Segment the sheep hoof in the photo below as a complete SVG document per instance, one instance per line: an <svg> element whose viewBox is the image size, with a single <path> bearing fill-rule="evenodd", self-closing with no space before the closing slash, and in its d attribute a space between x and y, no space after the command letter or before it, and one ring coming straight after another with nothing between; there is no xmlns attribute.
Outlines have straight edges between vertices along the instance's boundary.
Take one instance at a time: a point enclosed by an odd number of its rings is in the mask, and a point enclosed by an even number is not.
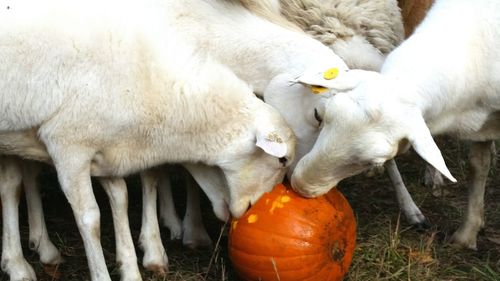
<svg viewBox="0 0 500 281"><path fill-rule="evenodd" d="M143 267L147 270L152 272L158 275L163 276L167 275L168 271L168 258L165 252L161 253L160 251L147 251L144 253L143 262Z"/></svg>
<svg viewBox="0 0 500 281"><path fill-rule="evenodd" d="M476 236L471 235L469 236L457 231L452 235L451 239L452 245L477 251L477 243Z"/></svg>
<svg viewBox="0 0 500 281"><path fill-rule="evenodd" d="M165 277L168 273L168 267L167 269L164 265L158 264L143 264L144 268L149 271L154 273L156 275Z"/></svg>
<svg viewBox="0 0 500 281"><path fill-rule="evenodd" d="M417 223L413 224L412 227L419 233L423 233L430 229L432 225L431 224L427 219L424 219L424 221Z"/></svg>
<svg viewBox="0 0 500 281"><path fill-rule="evenodd" d="M36 281L37 279L34 271L31 265L22 257L15 257L11 259L7 258L2 258L1 264L2 270L6 272L10 276L10 280L15 281Z"/></svg>
<svg viewBox="0 0 500 281"><path fill-rule="evenodd" d="M190 222L185 220L183 223L183 230L184 228L183 237L183 245L190 249L205 248L210 248L213 244L211 239L203 225L199 223Z"/></svg>
<svg viewBox="0 0 500 281"><path fill-rule="evenodd" d="M183 245L188 248L192 250L200 248L208 248L212 247L213 244L211 239L207 236L208 237L203 237L188 239L184 239L183 241Z"/></svg>
<svg viewBox="0 0 500 281"><path fill-rule="evenodd" d="M177 218L171 218L163 217L161 218L162 224L163 226L169 229L170 233L170 240L179 240L181 239L183 234L182 225L181 221Z"/></svg>

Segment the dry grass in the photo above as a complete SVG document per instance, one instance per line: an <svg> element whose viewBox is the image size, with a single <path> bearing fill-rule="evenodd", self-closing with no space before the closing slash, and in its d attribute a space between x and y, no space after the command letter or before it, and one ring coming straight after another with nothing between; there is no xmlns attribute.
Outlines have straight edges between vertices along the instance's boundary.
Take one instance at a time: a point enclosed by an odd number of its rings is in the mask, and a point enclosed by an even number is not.
<svg viewBox="0 0 500 281"><path fill-rule="evenodd" d="M357 176L342 183L339 188L349 200L356 214L358 221L358 243L352 266L346 280L413 280L417 281L434 280L483 280L487 281L500 280L500 177L496 169L492 171L486 194L486 227L479 237L478 251L457 249L448 245L447 240L459 224L466 202L467 147L464 143L451 140L443 140L440 147L446 147L445 154L447 162L453 173L459 180L459 184L451 184L444 187L451 192L449 196L438 198L432 196L430 190L421 184L425 163L413 154L404 155L398 159L398 164L409 189L415 200L432 224L431 229L422 233L415 231L400 216L388 178L384 175L373 177ZM220 237L219 246L212 249L190 250L183 247L180 241L168 241L168 231L163 229L163 240L169 256L170 272L166 277L155 276L145 272L143 276L146 281L171 280L189 280L195 281L238 280L231 268L230 262L227 256L227 235L225 231L220 235L223 224L216 220L206 199L204 203L206 225L210 234L215 242ZM68 205L58 188L53 173L43 176L42 183L45 188L44 200L49 231L53 240L66 256L66 263L60 267L63 277L59 280L88 280L88 271L83 246ZM102 240L106 257L113 280L119 280L119 275L114 264L114 251L113 228L108 204L101 189L97 186L95 190L102 212ZM130 217L133 237L137 242L140 228L140 192L137 179L129 180L130 190ZM25 254L36 270L40 281L53 280L51 276L45 273L35 254L25 248ZM21 204L22 233L23 245L27 245L28 232L26 222L25 205ZM184 194L180 194L178 200L179 211L183 209ZM8 280L7 275L1 275L1 280ZM143 253L137 248L139 259Z"/></svg>
<svg viewBox="0 0 500 281"><path fill-rule="evenodd" d="M356 177L345 183L342 187L358 216L358 238L357 251L347 280L500 280L500 208L500 195L498 170L492 170L486 193L486 227L479 237L478 251L459 249L448 245L448 239L459 224L466 205L467 148L464 144L450 140L442 140L445 149L445 157L454 175L458 177L460 183L444 186L450 195L440 198L434 197L428 188L424 187L421 182L425 166L423 161L413 155L404 156L399 159L400 169L404 175L408 187L415 200L432 224L432 228L422 234L407 225L403 218L400 219L399 213L389 189L390 183L383 175L370 180L363 177Z"/></svg>

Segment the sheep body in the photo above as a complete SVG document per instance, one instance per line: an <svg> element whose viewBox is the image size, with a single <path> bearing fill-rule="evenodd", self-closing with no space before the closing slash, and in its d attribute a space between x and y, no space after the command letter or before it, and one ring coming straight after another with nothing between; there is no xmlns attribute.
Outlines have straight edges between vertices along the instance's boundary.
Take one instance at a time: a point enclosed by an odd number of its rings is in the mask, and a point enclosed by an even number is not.
<svg viewBox="0 0 500 281"><path fill-rule="evenodd" d="M228 69L208 57L196 54L167 28L163 16L166 8L163 2L151 1L139 4L134 1L111 1L104 3L98 1L72 2L54 0L42 3L35 1L19 1L8 3L8 8L0 10L0 39L3 46L0 50L0 72L4 78L0 82L0 137L4 142L11 137L28 137L39 151L35 156L38 160L45 149L56 169L61 186L73 209L86 249L92 280L109 280L99 240L99 211L92 193L90 175L110 178L106 185L111 195L114 189L123 189L123 182L112 179L166 162L200 162L221 167L227 179L229 197L223 199L235 216L241 215L252 202L282 179L286 167L275 157L286 157L293 162L294 142L293 134L284 121L274 109L253 96L251 89ZM19 154L29 158L28 152L11 143L3 146L2 154ZM121 277L125 280L141 278L135 274ZM123 207L123 193L116 203Z"/></svg>
<svg viewBox="0 0 500 281"><path fill-rule="evenodd" d="M500 2L488 0L469 1L463 0L437 0L423 21L409 38L389 55L380 74L372 72L354 71L343 73L334 81L318 81L340 92L328 102L324 120L325 126L313 150L300 161L292 177L292 184L296 189L309 196L319 195L344 178L357 173L372 165L383 163L411 145L420 156L452 181L456 181L449 171L431 134L449 134L473 141L471 151L472 183L470 188L468 210L463 222L453 237L454 241L468 248L476 248L476 237L479 230L484 224L483 211L484 186L490 165L492 141L500 137L500 126L498 120L500 109L500 51L500 17L498 13ZM330 166L334 173L324 174L318 173L318 167ZM325 146L332 143L336 146Z"/></svg>
<svg viewBox="0 0 500 281"><path fill-rule="evenodd" d="M395 0L369 0L357 1L335 0L331 1L309 0L280 0L281 12L286 18L295 23L303 30L332 49L347 62L350 68L358 68L378 71L386 55L402 42L404 38L403 25L399 8Z"/></svg>
<svg viewBox="0 0 500 281"><path fill-rule="evenodd" d="M288 1L270 0L261 1L245 0L240 0L250 11L272 22L293 30L296 25L330 48L351 68L359 68L367 70L380 70L387 53L395 48L404 38L402 21L396 1L390 0L364 1L331 1L297 0ZM279 109L299 138L297 160L312 148L318 132L309 126L317 120L309 120L306 115L313 116L307 109L314 105L321 112L321 102L306 94L291 94L299 91L299 87L287 87L287 82L281 82L276 78L266 90L265 101ZM402 180L394 160L387 164L387 171L395 188L398 202L408 222L420 228L428 226L428 222L411 197ZM307 50L300 48L305 57L309 56L311 61L316 58L310 54L317 49ZM268 58L267 61L272 63L281 54L275 54L273 58ZM281 71L285 73L288 71L285 64ZM287 24L282 22L285 17L289 20ZM233 68L239 67L236 63ZM292 60L290 64L296 63Z"/></svg>
<svg viewBox="0 0 500 281"><path fill-rule="evenodd" d="M290 85L296 76L309 68L319 73L333 67L343 70L347 69L346 64L331 49L303 33L294 25L284 19L280 12L285 4L274 0L258 1L249 0L229 1L205 0L207 1L169 1L171 25L179 31L185 39L189 41L202 52L208 53L229 67L242 79L250 84L257 95L263 96L266 102L277 108L294 130L298 140L296 160L310 150L319 132L319 125L314 113L316 109L320 112L325 99L318 95L312 95L310 88L303 85ZM371 7L368 0L363 7L351 8L366 10L359 19L360 23L366 20L365 16L371 13L378 13L380 18L391 19L394 30L401 30L400 35L393 35L395 44L380 44L379 49L393 48L402 36L402 27L400 15L393 16L391 11L398 11L396 1L379 1ZM363 46L355 37L348 46L344 45L346 52L352 55L347 62L353 65L362 61L367 69L379 69L384 58L382 51L378 50L374 51L376 59L372 60L371 55L364 51L363 47L355 48L358 52L352 49L354 45ZM405 213L412 224L424 223L425 219L415 204L411 204L410 211ZM334 10L339 18L356 18L353 12L345 8L340 11ZM333 13L332 8L321 2L310 2L309 6L319 10L324 9ZM380 27L379 32L395 34L399 31L387 31ZM395 165L389 171L399 176ZM391 41L385 39L384 34L379 41ZM401 194L409 195L404 189ZM345 44L339 40L335 44ZM252 12L264 18L256 17ZM372 37L378 33L373 32ZM290 166L293 170L294 163ZM273 24L268 21L281 25Z"/></svg>
<svg viewBox="0 0 500 281"><path fill-rule="evenodd" d="M264 1L240 0L243 5L256 14L270 21L293 30L299 28L335 51L347 64L351 68L358 68L370 70L379 70L386 55L404 40L404 30L399 7L396 0L369 0L357 1L335 0L331 1L309 0L268 0ZM290 21L283 23L283 17ZM284 17L276 16L280 14Z"/></svg>
<svg viewBox="0 0 500 281"><path fill-rule="evenodd" d="M165 40L176 41L172 38L156 38L157 34L169 34L165 31L148 32L154 24L144 27L144 22L135 27L129 20L139 18L134 14L104 31L105 24L96 25L94 33L91 27L82 34L69 34L51 31L74 25L81 28L80 18L75 19L72 12L80 8L63 7L64 17L49 26L32 18L29 26L16 28L9 19L16 16L16 10L22 9L22 5L12 5L13 17L8 9L2 17L5 23L0 34L1 38L12 47L1 49L2 65L0 71L8 78L1 80L2 116L0 131L9 132L27 130L23 134L33 136L33 127L50 153L50 140L61 137L66 144L75 143L97 147L99 151L93 159L93 175L125 175L142 169L147 165L163 162L167 158L174 162L188 161L192 156L213 165L225 141L230 141L249 127L255 122L255 115L251 111L261 107L273 114L270 107L254 99L248 86L235 78L229 70L208 59L200 60L185 48L179 48ZM197 139L186 144L183 138L190 140L192 131L213 134L213 145ZM174 148L161 157L157 156L160 144ZM109 136L128 136L118 143ZM228 123L206 122L206 118L217 120L228 120ZM143 152L139 155L131 149L140 147ZM30 74L28 83L20 78ZM227 91L234 94L228 95L214 93ZM6 134L3 138L15 137L17 134ZM85 24L95 24L91 17ZM164 65L185 66L168 68ZM210 73L215 73L220 76L212 77ZM48 95L46 89L54 89ZM202 106L208 102L214 106ZM207 72L212 66L218 68ZM163 125L169 120L168 126Z"/></svg>
<svg viewBox="0 0 500 281"><path fill-rule="evenodd" d="M242 79L251 85L255 93L262 96L265 89L273 78L279 74L287 73L292 76L301 74L308 67L316 66L324 71L330 67L338 67L343 69L347 67L343 61L324 45L300 32L294 31L272 23L253 14L238 3L216 0L205 0L203 1L172 1L168 4L170 13L171 26L179 31L188 40L201 51L208 53L223 64L228 66Z"/></svg>

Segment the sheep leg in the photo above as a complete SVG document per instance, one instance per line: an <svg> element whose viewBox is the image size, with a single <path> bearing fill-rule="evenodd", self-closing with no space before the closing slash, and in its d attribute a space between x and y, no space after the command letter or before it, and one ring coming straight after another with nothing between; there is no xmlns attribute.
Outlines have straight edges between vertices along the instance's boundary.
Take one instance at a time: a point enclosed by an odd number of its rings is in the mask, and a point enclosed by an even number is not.
<svg viewBox="0 0 500 281"><path fill-rule="evenodd" d="M37 182L37 177L40 171L40 164L30 161L25 161L21 163L22 169L22 176L28 212L29 232L29 245L30 249L35 251L39 254L41 262L45 264L60 264L63 260L59 251L51 241L48 235L47 229L44 217L40 191Z"/></svg>
<svg viewBox="0 0 500 281"><path fill-rule="evenodd" d="M215 214L220 220L225 221L229 219L230 215L227 202L224 199L228 200L229 196L228 194L224 194L229 189L225 188L227 184L221 170L217 167L213 167L200 164L184 164L184 166L189 172L193 177L198 184L208 197L212 204L213 210Z"/></svg>
<svg viewBox="0 0 500 281"><path fill-rule="evenodd" d="M468 201L467 212L458 230L452 235L452 241L457 244L472 249L477 249L477 235L479 231L484 225L484 200L485 186L491 163L491 153L494 143L493 141L487 141L485 142L475 142L471 144L469 155L469 158L471 170L471 181L468 192Z"/></svg>
<svg viewBox="0 0 500 281"><path fill-rule="evenodd" d="M47 149L52 156L61 186L62 190L66 197L72 208L77 225L84 244L87 259L90 272L91 280L96 281L111 281L109 273L106 264L100 240L100 213L92 188L90 173L90 165L91 153L87 153L81 152L79 148L73 149L57 149L60 147L52 147L48 145Z"/></svg>
<svg viewBox="0 0 500 281"><path fill-rule="evenodd" d="M142 280L137 263L137 258L129 225L128 212L127 214L128 204L128 197L126 184L123 178L98 178L109 199L113 217L113 222L115 235L116 251L116 260L121 272L121 280L124 281Z"/></svg>
<svg viewBox="0 0 500 281"><path fill-rule="evenodd" d="M176 212L175 207L173 200L172 191L168 168L165 168L160 174L158 191L160 216L163 226L167 227L170 231L170 239L172 240L181 239L182 233L182 226L181 221L178 216Z"/></svg>
<svg viewBox="0 0 500 281"><path fill-rule="evenodd" d="M0 194L2 206L2 244L1 265L2 269L10 276L10 280L17 281L29 281L36 280L36 276L34 271L30 264L24 258L21 245L19 229L19 220L18 209L21 193L21 186L22 176L20 167L13 158L0 157Z"/></svg>
<svg viewBox="0 0 500 281"><path fill-rule="evenodd" d="M140 237L139 239L140 245L144 252L143 262L143 266L147 269L160 274L165 275L168 270L168 258L162 243L157 215L157 188L159 176L157 170L152 169L141 172L142 191L143 201L143 207L141 229Z"/></svg>
<svg viewBox="0 0 500 281"><path fill-rule="evenodd" d="M442 174L436 169L432 166L431 165L427 165L424 176L424 185L432 188L432 194L437 197L443 196L447 194L442 187L444 184L444 180Z"/></svg>
<svg viewBox="0 0 500 281"><path fill-rule="evenodd" d="M422 213L413 200L406 187L404 183L397 167L396 163L394 159L387 161L385 165L387 169L388 174L394 186L398 203L406 218L409 223L413 225L418 229L424 229L429 228L429 224L426 218Z"/></svg>
<svg viewBox="0 0 500 281"><path fill-rule="evenodd" d="M160 186L158 190L158 195L160 198L160 212L164 225L170 229L171 239L178 239L182 236L184 245L192 249L202 246L210 246L212 242L203 225L201 214L201 212L198 187L192 177L187 173L185 173L187 199L186 212L181 226L180 220L175 210L173 199L171 186L167 171L166 171L160 175Z"/></svg>
<svg viewBox="0 0 500 281"><path fill-rule="evenodd" d="M206 247L212 245L212 241L205 228L203 224L203 221L201 213L200 199L199 188L193 178L186 172L186 184L187 200L186 211L185 215L183 219L183 244L189 248L194 249L200 247Z"/></svg>

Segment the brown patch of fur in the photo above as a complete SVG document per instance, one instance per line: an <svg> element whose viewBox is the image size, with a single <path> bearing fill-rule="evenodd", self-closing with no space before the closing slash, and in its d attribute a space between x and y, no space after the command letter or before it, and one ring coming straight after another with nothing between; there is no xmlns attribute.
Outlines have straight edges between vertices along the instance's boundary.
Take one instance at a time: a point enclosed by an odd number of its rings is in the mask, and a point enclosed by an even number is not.
<svg viewBox="0 0 500 281"><path fill-rule="evenodd" d="M403 18L403 22L405 31L405 36L408 37L413 33L415 29L425 17L428 11L434 2L433 0L398 0L398 4L401 9L401 13Z"/></svg>

